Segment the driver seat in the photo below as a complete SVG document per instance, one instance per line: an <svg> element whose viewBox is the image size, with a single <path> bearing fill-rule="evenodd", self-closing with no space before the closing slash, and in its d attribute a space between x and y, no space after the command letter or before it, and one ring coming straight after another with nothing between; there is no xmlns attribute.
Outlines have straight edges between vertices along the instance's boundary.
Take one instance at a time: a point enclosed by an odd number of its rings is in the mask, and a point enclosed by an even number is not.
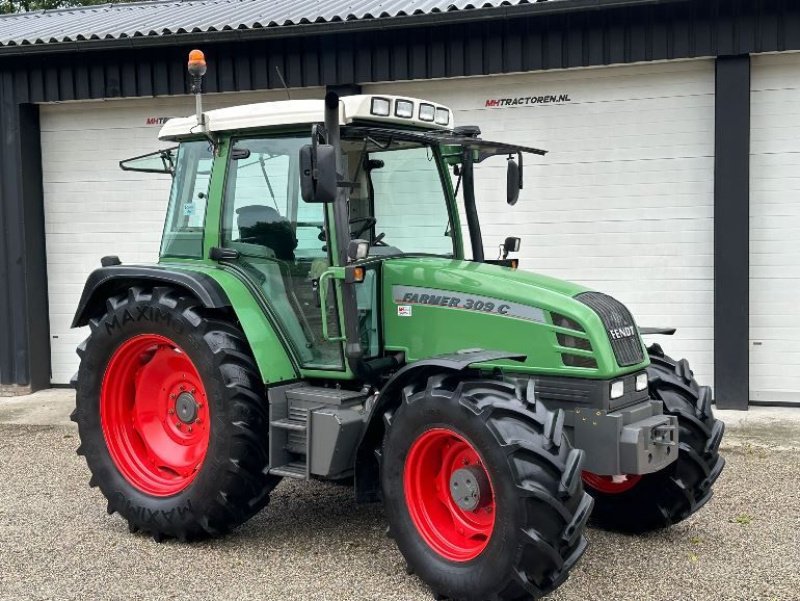
<svg viewBox="0 0 800 601"><path fill-rule="evenodd" d="M236 210L238 227L241 241L259 245L269 248L273 251L276 259L287 261L294 261L295 257L294 252L298 244L290 222L279 213L275 208L264 205L249 205Z"/></svg>

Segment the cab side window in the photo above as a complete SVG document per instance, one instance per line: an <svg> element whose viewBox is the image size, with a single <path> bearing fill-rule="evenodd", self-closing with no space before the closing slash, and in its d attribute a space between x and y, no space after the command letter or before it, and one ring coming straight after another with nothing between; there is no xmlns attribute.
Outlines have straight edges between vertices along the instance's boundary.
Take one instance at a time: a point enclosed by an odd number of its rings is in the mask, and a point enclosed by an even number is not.
<svg viewBox="0 0 800 601"><path fill-rule="evenodd" d="M203 258L203 238L206 214L206 207L213 161L213 152L207 139L182 143L178 150L174 178L162 243L161 256Z"/></svg>

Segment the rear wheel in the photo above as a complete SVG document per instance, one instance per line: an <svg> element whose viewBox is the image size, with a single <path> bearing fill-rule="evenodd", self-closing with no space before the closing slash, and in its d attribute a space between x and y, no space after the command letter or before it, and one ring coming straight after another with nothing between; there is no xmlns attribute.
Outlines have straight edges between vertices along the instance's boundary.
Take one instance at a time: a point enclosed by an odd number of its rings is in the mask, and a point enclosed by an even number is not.
<svg viewBox="0 0 800 601"><path fill-rule="evenodd" d="M676 361L666 356L659 345L649 347L651 365L647 370L651 397L664 402L664 413L678 417L679 435L678 459L665 469L649 475L601 476L584 472L583 479L586 489L595 499L595 506L590 519L590 524L604 529L632 533L641 533L673 525L689 517L701 508L712 497L712 486L723 469L724 460L718 453L725 425L713 416L710 387L698 385L686 360Z"/></svg>
<svg viewBox="0 0 800 601"><path fill-rule="evenodd" d="M108 500L108 513L118 512L127 519L132 531L145 530L158 540L167 536L190 539L225 533L258 512L267 502L269 492L280 479L263 474L268 462L268 417L258 372L242 332L231 323L202 314L194 299L169 288L134 289L108 300L106 314L91 321L91 336L77 349L81 359L77 388L77 406L72 418L78 423L81 442L78 453L84 456L92 474L90 485L98 486Z"/></svg>
<svg viewBox="0 0 800 601"><path fill-rule="evenodd" d="M591 499L583 492L580 480L581 451L571 449L562 434L563 418L518 398L515 387L493 380L459 381L457 377L435 376L426 383L405 388L400 408L385 417L388 427L383 446L382 487L390 530L409 566L441 598L482 601L486 599L510 600L539 598L561 584L585 549L584 524L591 510Z"/></svg>

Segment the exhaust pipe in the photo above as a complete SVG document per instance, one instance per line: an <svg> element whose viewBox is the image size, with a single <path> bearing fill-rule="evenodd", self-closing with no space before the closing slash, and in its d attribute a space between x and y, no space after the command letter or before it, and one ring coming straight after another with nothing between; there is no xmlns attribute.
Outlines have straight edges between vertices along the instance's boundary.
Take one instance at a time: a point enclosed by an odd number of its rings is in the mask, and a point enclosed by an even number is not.
<svg viewBox="0 0 800 601"><path fill-rule="evenodd" d="M347 179L347 168L342 151L340 135L340 126L339 95L333 91L326 93L325 100L324 122L326 133L326 143L334 147L337 176L339 183L333 209L336 240L336 251L340 266L348 263L347 249L351 239L349 224L349 187L344 183ZM363 372L363 352L358 331L358 317L356 291L353 283L342 282L342 305L344 313L345 354L352 373L359 375Z"/></svg>

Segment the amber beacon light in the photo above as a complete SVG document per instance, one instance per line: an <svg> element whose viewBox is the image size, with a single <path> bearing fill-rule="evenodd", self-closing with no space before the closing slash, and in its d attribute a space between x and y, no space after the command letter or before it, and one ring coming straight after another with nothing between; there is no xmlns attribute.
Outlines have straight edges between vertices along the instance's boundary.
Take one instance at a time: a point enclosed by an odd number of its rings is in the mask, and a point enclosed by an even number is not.
<svg viewBox="0 0 800 601"><path fill-rule="evenodd" d="M206 123L204 114L202 108L202 81L207 71L207 65L204 54L201 50L195 49L189 52L188 65L188 72L191 77L191 92L195 95L197 122L206 132Z"/></svg>
<svg viewBox="0 0 800 601"><path fill-rule="evenodd" d="M206 74L207 66L204 54L201 50L196 49L189 52L188 69L190 75L195 78L201 78Z"/></svg>

